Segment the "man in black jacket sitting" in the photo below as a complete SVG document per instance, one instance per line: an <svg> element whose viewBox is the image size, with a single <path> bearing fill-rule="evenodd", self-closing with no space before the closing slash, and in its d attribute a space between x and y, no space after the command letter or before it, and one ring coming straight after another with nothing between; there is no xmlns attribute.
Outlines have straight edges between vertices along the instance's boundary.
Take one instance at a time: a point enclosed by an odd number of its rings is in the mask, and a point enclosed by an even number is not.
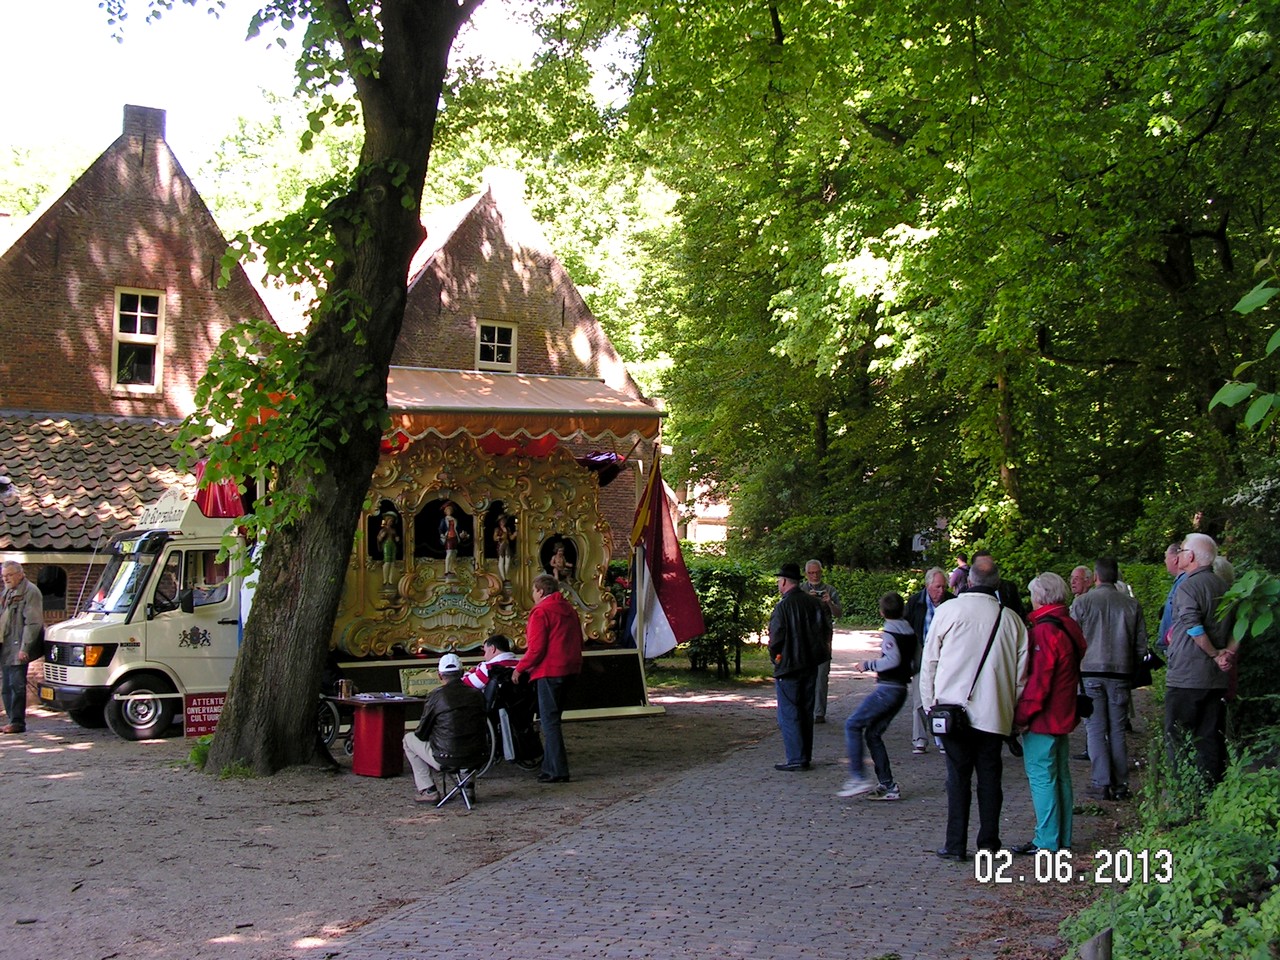
<svg viewBox="0 0 1280 960"><path fill-rule="evenodd" d="M485 699L482 693L461 682L462 664L456 654L445 654L439 661L438 669L441 685L428 696L418 728L404 737L404 750L411 766L417 790L415 800L419 802L437 802L441 796L433 774L442 769L473 769L483 765L488 755ZM474 786L468 786L467 792L470 799L474 799Z"/></svg>

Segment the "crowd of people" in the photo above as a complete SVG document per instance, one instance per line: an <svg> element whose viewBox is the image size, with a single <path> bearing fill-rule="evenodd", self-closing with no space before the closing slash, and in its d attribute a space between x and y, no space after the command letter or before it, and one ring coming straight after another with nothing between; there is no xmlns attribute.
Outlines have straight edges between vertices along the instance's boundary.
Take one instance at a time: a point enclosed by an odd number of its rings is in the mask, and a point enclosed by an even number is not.
<svg viewBox="0 0 1280 960"><path fill-rule="evenodd" d="M494 634L483 643L484 661L464 673L460 658L450 652L440 658L437 669L439 684L427 697L418 727L404 736L403 749L412 770L418 802L440 803L447 771L462 772L468 804L475 799L474 779L467 780L465 774L487 763L492 732L488 724L489 707L484 692L493 680L503 678L517 687L532 685L542 737L540 783L555 784L570 782L568 759L561 727L561 718L572 681L581 672L584 637L578 614L562 593L555 577L543 573L534 578L532 585L533 604L526 627L526 648L522 657L513 654L509 637Z"/></svg>
<svg viewBox="0 0 1280 960"><path fill-rule="evenodd" d="M1029 611L1016 585L1002 578L994 557L982 551L958 555L955 570L928 569L922 587L905 600L895 592L880 597L880 656L857 663L857 671L875 674L876 684L851 713L844 725L849 774L836 795L893 801L904 795L892 770L884 733L905 705L910 711L912 753L923 754L932 743L945 758L947 813L944 841L936 854L946 860L965 860L969 855L970 823L976 780L977 814L976 849L1027 854L1071 848L1074 800L1069 735L1084 722L1090 775L1082 793L1092 800L1123 801L1131 797L1128 747L1134 678L1150 661L1147 623L1141 605L1120 578L1117 561L1107 556L1073 570L1069 579L1043 571L1028 584ZM1218 606L1234 575L1211 537L1197 532L1168 547L1165 565L1173 578L1153 645L1167 656L1164 738L1172 772L1213 785L1225 774L1225 704L1239 658L1228 618L1218 616ZM825 675L830 666L833 625L841 610L836 590L821 582L822 565L814 559L804 566L786 563L777 572L779 599L770 617L768 649L774 672L778 723L786 757L774 769L790 773L812 768L813 724L826 714ZM1005 750L1021 759L1036 816L1034 835L1025 842L1007 846L1000 834Z"/></svg>

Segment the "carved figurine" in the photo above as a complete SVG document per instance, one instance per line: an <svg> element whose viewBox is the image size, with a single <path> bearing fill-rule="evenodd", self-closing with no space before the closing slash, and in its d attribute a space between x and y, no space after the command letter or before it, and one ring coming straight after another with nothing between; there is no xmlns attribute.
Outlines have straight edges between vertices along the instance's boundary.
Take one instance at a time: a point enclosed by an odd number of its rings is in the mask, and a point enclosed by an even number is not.
<svg viewBox="0 0 1280 960"><path fill-rule="evenodd" d="M468 532L460 527L454 515L455 507L452 502L446 500L442 509L444 514L439 527L440 539L445 549L445 576L450 577L454 575L453 566L457 553L459 543L469 538Z"/></svg>
<svg viewBox="0 0 1280 960"><path fill-rule="evenodd" d="M382 556L382 578L384 586L389 586L393 584L395 579L394 572L400 536L396 526L396 516L392 513L385 513L382 518L380 527L377 537L377 543L381 550Z"/></svg>
<svg viewBox="0 0 1280 960"><path fill-rule="evenodd" d="M496 552L499 578L505 583L509 581L509 565L515 550L514 543L517 533L509 527L507 514L501 514L498 518L496 527L493 532L493 539L496 545Z"/></svg>

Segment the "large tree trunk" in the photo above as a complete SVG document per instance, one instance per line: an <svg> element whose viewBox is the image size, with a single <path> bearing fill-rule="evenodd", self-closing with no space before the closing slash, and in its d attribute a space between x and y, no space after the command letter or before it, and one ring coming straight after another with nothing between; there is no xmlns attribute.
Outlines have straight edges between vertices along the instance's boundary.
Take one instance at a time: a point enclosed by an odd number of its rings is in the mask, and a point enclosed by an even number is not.
<svg viewBox="0 0 1280 960"><path fill-rule="evenodd" d="M297 493L314 486L314 506L300 523L270 532L264 551L256 597L206 768L213 773L238 762L263 775L315 759L317 698L330 639L361 510L378 457L390 359L403 319L409 263L424 236L418 212L448 56L457 31L481 0L382 0L382 56L375 76L350 67L368 54L350 29L351 12L345 0L324 0L322 7L342 42L345 60L361 100L366 134L360 173L351 194L334 206L332 227L343 254L306 339L307 379L333 416L320 438L318 471L281 471L276 483Z"/></svg>

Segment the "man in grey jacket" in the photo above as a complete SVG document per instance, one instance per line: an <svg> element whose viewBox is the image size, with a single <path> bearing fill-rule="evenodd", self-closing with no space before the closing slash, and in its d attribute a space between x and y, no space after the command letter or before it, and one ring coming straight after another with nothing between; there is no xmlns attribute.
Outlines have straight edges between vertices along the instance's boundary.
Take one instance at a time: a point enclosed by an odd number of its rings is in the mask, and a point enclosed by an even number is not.
<svg viewBox="0 0 1280 960"><path fill-rule="evenodd" d="M1080 668L1084 689L1093 702L1093 713L1085 721L1091 772L1089 795L1095 799L1125 800L1129 798L1129 765L1125 729L1129 712L1131 680L1134 669L1146 652L1146 627L1139 601L1117 590L1118 566L1114 558L1099 558L1094 565L1092 589L1076 598L1070 608L1071 617L1079 623L1088 646Z"/></svg>
<svg viewBox="0 0 1280 960"><path fill-rule="evenodd" d="M26 577L21 563L6 560L0 567L0 574L4 587L0 600L0 638L3 642L0 660L3 671L3 702L9 721L0 731L6 734L25 733L25 719L28 664L39 655L37 650L44 630L42 593L39 588Z"/></svg>
<svg viewBox="0 0 1280 960"><path fill-rule="evenodd" d="M1172 621L1166 675L1165 722L1166 748L1175 771L1189 739L1192 752L1191 761L1208 784L1217 784L1225 773L1225 694L1229 678L1230 663L1222 655L1230 639L1230 619L1217 617L1217 607L1228 586L1212 569L1218 546L1210 536L1197 533L1185 537L1180 550L1180 571L1184 574L1176 588L1172 604Z"/></svg>

